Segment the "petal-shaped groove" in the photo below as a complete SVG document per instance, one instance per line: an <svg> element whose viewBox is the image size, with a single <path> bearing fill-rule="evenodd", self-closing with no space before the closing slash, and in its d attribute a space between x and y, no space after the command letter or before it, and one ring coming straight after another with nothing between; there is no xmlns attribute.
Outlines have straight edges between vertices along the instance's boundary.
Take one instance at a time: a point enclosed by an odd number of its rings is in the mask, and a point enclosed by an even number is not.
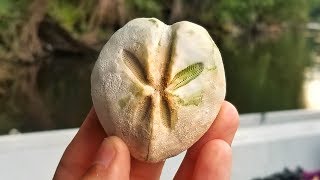
<svg viewBox="0 0 320 180"><path fill-rule="evenodd" d="M168 87L168 89L173 90L175 90L187 84L191 81L193 80L201 74L204 69L204 67L203 63L199 62L200 63L197 63L190 65L186 68L182 70L176 74L171 82Z"/></svg>
<svg viewBox="0 0 320 180"><path fill-rule="evenodd" d="M147 96L140 100L140 102L132 106L135 107L134 122L133 122L137 132L136 137L141 139L139 140L146 138L146 140L137 142L139 143L141 147L145 147L147 152L145 159L146 160L148 160L150 151L151 142L150 138L152 137L152 124L152 110L153 112L152 98L151 96Z"/></svg>
<svg viewBox="0 0 320 180"><path fill-rule="evenodd" d="M160 102L160 111L161 119L164 125L168 128L173 129L177 120L176 112L175 112L174 108L172 108L169 102L164 98L162 98Z"/></svg>
<svg viewBox="0 0 320 180"><path fill-rule="evenodd" d="M152 98L149 96L145 97L144 97L140 103L137 106L135 110L135 118L134 116L135 121L141 121L139 122L144 125L142 126L148 127L149 125L149 121L152 109ZM142 123L141 122L142 120L144 122Z"/></svg>
<svg viewBox="0 0 320 180"><path fill-rule="evenodd" d="M131 71L140 82L144 84L149 84L146 82L148 82L147 78L147 74L145 69L139 60L133 53L129 51L124 49L123 52L123 60L125 64Z"/></svg>
<svg viewBox="0 0 320 180"><path fill-rule="evenodd" d="M166 60L166 64L165 62L163 70L162 75L163 73L161 84L163 89L168 86L169 82L169 79L171 75L171 71L174 57L176 56L176 46L177 40L176 35L177 37L176 30L177 29L172 29L171 33L171 37L169 42Z"/></svg>

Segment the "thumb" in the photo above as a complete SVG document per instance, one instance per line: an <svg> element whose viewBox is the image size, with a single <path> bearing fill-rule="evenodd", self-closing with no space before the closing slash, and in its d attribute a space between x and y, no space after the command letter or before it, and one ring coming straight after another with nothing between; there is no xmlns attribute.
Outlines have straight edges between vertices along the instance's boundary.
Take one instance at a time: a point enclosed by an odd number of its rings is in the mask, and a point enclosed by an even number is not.
<svg viewBox="0 0 320 180"><path fill-rule="evenodd" d="M130 154L128 149L125 143L118 137L113 136L104 139L100 146L99 150L97 152L96 157L91 166L84 175L83 178L85 180L90 180L107 179L105 180L121 179L128 180L130 172Z"/></svg>

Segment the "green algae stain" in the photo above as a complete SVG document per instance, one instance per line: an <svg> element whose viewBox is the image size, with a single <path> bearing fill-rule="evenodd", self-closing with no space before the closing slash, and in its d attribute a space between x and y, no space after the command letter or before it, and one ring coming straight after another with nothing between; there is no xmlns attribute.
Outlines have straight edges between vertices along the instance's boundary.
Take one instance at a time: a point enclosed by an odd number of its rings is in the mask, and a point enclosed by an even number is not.
<svg viewBox="0 0 320 180"><path fill-rule="evenodd" d="M126 107L130 100L130 96L127 96L123 98L118 101L118 104L122 110L125 106Z"/></svg>
<svg viewBox="0 0 320 180"><path fill-rule="evenodd" d="M147 20L158 27L159 26L157 20L152 18L150 19Z"/></svg>
<svg viewBox="0 0 320 180"><path fill-rule="evenodd" d="M216 67L218 66L214 65L211 67L206 68L207 71L214 71L218 68Z"/></svg>
<svg viewBox="0 0 320 180"><path fill-rule="evenodd" d="M203 63L199 62L201 63L196 63L189 66L177 73L174 77L169 86L171 90L172 89L175 90L187 84L191 81L193 80L201 74L204 69L204 67Z"/></svg>
<svg viewBox="0 0 320 180"><path fill-rule="evenodd" d="M191 106L191 105L195 106L199 106L203 99L203 92L198 92L200 93L196 93L192 95L191 96L186 98L182 98L178 96L176 96L177 100L178 103L183 106Z"/></svg>
<svg viewBox="0 0 320 180"><path fill-rule="evenodd" d="M129 88L130 95L128 95L122 98L118 101L118 105L119 105L121 109L125 108L128 104L130 100L132 95L136 97L139 97L143 95L143 88L142 88L138 86L134 83L133 82Z"/></svg>
<svg viewBox="0 0 320 180"><path fill-rule="evenodd" d="M134 96L139 97L137 96L142 96L143 94L143 88L142 88L138 86L134 83L132 83L132 84L129 89L129 90Z"/></svg>
<svg viewBox="0 0 320 180"><path fill-rule="evenodd" d="M187 34L192 35L195 33L193 30L189 30L188 29Z"/></svg>

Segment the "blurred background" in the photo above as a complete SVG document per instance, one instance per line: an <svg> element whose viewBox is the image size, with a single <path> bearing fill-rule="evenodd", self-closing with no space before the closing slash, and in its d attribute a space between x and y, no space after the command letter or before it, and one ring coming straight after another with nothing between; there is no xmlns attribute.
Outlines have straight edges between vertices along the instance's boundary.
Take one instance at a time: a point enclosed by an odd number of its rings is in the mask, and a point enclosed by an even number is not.
<svg viewBox="0 0 320 180"><path fill-rule="evenodd" d="M168 24L183 20L191 21L201 25L207 29L220 49L224 62L227 81L227 94L226 99L234 104L241 114L240 121L240 129L237 133L234 145L234 160L233 175L234 179L247 179L251 177L261 177L275 172L279 172L286 166L299 169L291 171L285 169L282 174L302 174L298 166L311 170L320 168L320 130L320 112L315 110L320 110L320 0L176 0L11 0L0 0L0 135L16 133L72 128L79 127L92 105L90 94L90 74L100 50L114 32L133 18L142 17L155 17ZM2 149L3 174L8 176L17 175L6 169L19 167L20 176L25 178L29 175L39 175L39 179L52 174L65 147L76 131L70 130L29 134L22 136L3 136L0 142ZM169 161L169 165L165 167L166 172L175 173L170 166L178 163ZM41 174L35 165L34 161L39 161L42 166ZM25 148L25 154L18 151L16 147ZM15 157L20 157L19 163L14 162ZM276 124L287 121L290 123ZM50 151L52 156L48 159Z"/></svg>
<svg viewBox="0 0 320 180"><path fill-rule="evenodd" d="M5 134L14 128L21 132L78 127L89 110L92 104L90 94L90 76L91 70L101 48L112 34L130 20L137 17L155 17L169 24L183 20L195 22L205 27L209 32L220 48L224 61L227 80L227 95L226 99L235 104L240 113L261 112L279 110L309 108L320 109L320 0L266 0L262 1L258 0L204 0L200 3L195 0L137 0L133 1L121 0L0 0L0 134Z"/></svg>

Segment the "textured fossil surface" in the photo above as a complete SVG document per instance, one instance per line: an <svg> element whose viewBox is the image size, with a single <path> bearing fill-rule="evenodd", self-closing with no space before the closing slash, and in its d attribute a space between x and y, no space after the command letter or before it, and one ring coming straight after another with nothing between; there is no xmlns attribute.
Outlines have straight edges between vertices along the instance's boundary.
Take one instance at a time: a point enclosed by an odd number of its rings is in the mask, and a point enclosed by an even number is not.
<svg viewBox="0 0 320 180"><path fill-rule="evenodd" d="M154 18L138 18L129 22L112 36L103 48L93 70L91 78L91 90L93 103L100 121L103 127L108 135L115 135L121 138L126 142L133 157L143 161L158 162L184 151L197 141L208 129L217 115L225 96L226 87L224 69L220 52L208 33L203 27L186 21L176 23L169 26Z"/></svg>

